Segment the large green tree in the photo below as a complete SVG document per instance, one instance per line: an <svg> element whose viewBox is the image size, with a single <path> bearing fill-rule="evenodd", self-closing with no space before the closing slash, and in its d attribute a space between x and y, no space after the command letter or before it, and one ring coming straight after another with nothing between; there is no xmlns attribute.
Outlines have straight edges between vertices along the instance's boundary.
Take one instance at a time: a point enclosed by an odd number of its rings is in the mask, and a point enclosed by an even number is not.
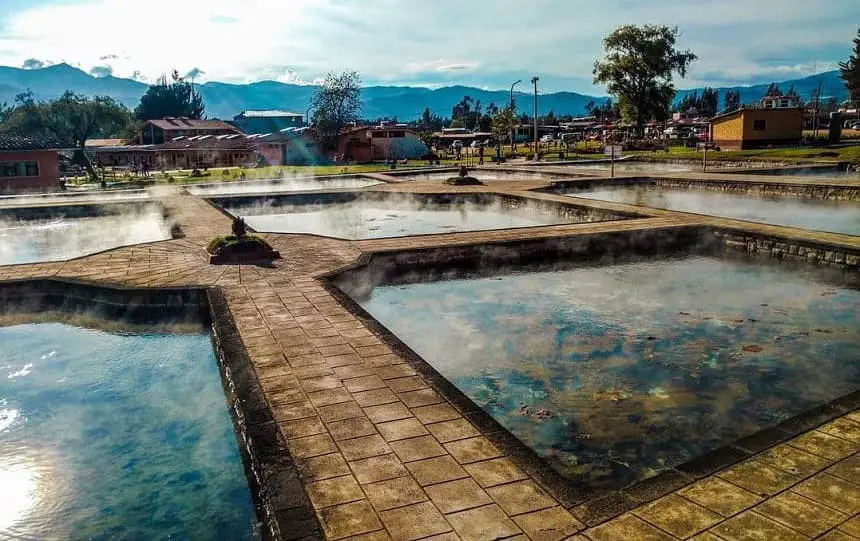
<svg viewBox="0 0 860 541"><path fill-rule="evenodd" d="M839 63L840 71L840 75L844 82L849 94L849 100L854 103L860 103L860 29L858 29L857 37L853 39L854 47L852 54L847 61Z"/></svg>
<svg viewBox="0 0 860 541"><path fill-rule="evenodd" d="M647 25L643 26L627 25L617 29L604 39L605 58L594 63L594 83L605 85L610 93L617 98L624 120L635 122L637 134L642 135L645 122L651 118L661 120L666 118L675 93L673 82L674 73L684 77L690 64L698 58L689 50L678 50L675 45L680 32L677 27Z"/></svg>
<svg viewBox="0 0 860 541"><path fill-rule="evenodd" d="M724 106L723 111L728 112L736 110L741 108L741 104L740 93L738 90L727 90L724 96Z"/></svg>
<svg viewBox="0 0 860 541"><path fill-rule="evenodd" d="M4 131L18 133L30 136L45 136L54 138L63 145L76 149L74 161L88 168L91 176L95 176L95 172L83 153L87 139L95 137L116 137L122 135L134 118L126 107L107 96L86 97L67 90L61 97L51 101L39 102L35 101L31 93L20 94L0 127Z"/></svg>
<svg viewBox="0 0 860 541"><path fill-rule="evenodd" d="M512 103L504 108L497 111L493 118L491 128L494 137L500 141L509 136L512 149L515 141L514 140L513 131L517 123L515 104Z"/></svg>
<svg viewBox="0 0 860 541"><path fill-rule="evenodd" d="M202 119L205 113L205 106L202 98L193 85L174 71L170 80L163 75L156 84L150 86L142 97L140 103L135 109L135 116L142 121L158 119L169 117L184 117L192 119Z"/></svg>
<svg viewBox="0 0 860 541"><path fill-rule="evenodd" d="M347 71L339 74L331 73L326 75L323 82L312 98L311 106L314 110L312 122L313 130L316 138L324 147L330 149L336 146L337 137L347 125L358 121L362 105L361 99L362 79L356 71Z"/></svg>

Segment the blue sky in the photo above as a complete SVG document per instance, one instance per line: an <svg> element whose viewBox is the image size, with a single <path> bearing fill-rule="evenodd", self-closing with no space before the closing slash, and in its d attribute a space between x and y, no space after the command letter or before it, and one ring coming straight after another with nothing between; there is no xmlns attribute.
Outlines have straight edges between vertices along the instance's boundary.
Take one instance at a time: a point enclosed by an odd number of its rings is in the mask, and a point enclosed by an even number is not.
<svg viewBox="0 0 860 541"><path fill-rule="evenodd" d="M508 87L512 81L539 74L543 91L569 90L587 93L603 93L591 83L592 62L602 54L602 38L620 24L676 24L683 31L679 46L692 49L699 57L685 81L678 81L679 86L746 84L801 77L834 68L848 56L860 19L860 0L509 0L0 0L0 65L21 66L65 62L95 73L150 80L175 68L184 73L196 68L198 80L237 82L271 79L286 82L313 82L329 70L356 69L368 84L404 84L434 87L459 84L495 89Z"/></svg>

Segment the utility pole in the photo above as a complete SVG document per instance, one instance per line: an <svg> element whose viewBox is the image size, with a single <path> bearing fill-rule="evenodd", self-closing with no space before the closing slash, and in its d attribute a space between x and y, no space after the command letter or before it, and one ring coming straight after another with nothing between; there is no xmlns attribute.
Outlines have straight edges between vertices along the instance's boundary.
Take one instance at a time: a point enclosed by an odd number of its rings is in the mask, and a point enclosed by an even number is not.
<svg viewBox="0 0 860 541"><path fill-rule="evenodd" d="M514 99L513 95L514 87L523 81L518 80L511 85L510 96L510 100L509 104L512 120L513 123L513 113L515 109ZM516 150L515 144L516 130L512 123L510 130L510 135L511 151L512 153Z"/></svg>
<svg viewBox="0 0 860 541"><path fill-rule="evenodd" d="M540 78L536 76L531 79L531 81L534 86L534 155L534 161L538 161L539 157L538 152L538 95L537 84Z"/></svg>

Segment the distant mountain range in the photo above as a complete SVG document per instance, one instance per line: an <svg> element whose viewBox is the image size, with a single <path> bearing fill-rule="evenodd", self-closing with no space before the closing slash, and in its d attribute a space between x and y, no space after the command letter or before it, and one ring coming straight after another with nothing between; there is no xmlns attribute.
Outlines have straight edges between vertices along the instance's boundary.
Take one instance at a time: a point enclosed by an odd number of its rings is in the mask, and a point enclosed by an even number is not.
<svg viewBox="0 0 860 541"><path fill-rule="evenodd" d="M87 95L108 95L133 109L147 88L146 83L109 76L97 78L65 63L38 69L29 70L0 66L0 104L13 101L17 94L30 89L38 99L50 99L59 96L67 89ZM471 87L457 86L432 89L417 87L371 86L363 89L363 116L367 118L394 117L404 121L419 118L426 107L441 117L448 117L453 106L467 95L485 105L495 103L501 106L509 101L509 92L505 90L491 91ZM245 109L275 109L290 110L305 113L316 86L287 84L271 81L262 81L248 84L235 84L208 82L197 86L206 104L207 115L211 118L229 119ZM839 102L847 98L847 92L836 70L800 79L777 82L784 91L793 85L803 99L808 99L821 82L823 96L835 96ZM539 106L541 115L551 110L557 115L583 115L588 102L602 103L607 97L595 97L572 92L540 94ZM764 94L769 84L732 87L740 92L742 104L757 102ZM528 93L514 93L519 111L532 112L532 95ZM676 100L680 100L685 95L699 89L679 90ZM720 88L721 101L727 88Z"/></svg>

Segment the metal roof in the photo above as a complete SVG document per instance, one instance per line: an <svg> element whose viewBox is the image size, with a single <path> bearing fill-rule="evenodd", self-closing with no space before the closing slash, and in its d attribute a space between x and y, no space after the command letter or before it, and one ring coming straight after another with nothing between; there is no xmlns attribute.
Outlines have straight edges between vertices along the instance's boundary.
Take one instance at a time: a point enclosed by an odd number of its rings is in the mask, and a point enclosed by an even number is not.
<svg viewBox="0 0 860 541"><path fill-rule="evenodd" d="M283 117L305 117L302 113L273 109L271 110L248 110L244 111L235 117L234 120L242 117L247 118L260 118Z"/></svg>

